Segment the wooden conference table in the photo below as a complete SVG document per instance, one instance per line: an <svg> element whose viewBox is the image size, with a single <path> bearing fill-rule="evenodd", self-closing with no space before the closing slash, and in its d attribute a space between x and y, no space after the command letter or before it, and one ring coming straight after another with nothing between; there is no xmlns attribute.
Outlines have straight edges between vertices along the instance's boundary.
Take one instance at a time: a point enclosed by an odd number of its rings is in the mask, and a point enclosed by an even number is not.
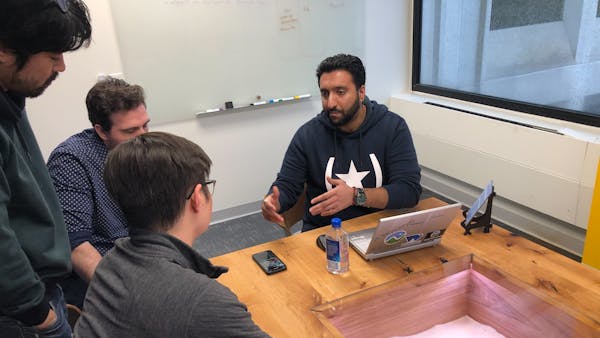
<svg viewBox="0 0 600 338"><path fill-rule="evenodd" d="M328 226L212 258L213 264L228 266L230 271L218 278L219 282L229 287L248 308L255 322L272 337L308 337L331 336L328 330L311 311L313 307L422 270L439 266L443 261L456 259L472 254L482 258L552 299L588 316L594 322L600 324L600 271L581 264L496 226L487 234L478 229L472 230L472 235L464 236L460 221L464 218L457 212L457 216L448 229L439 245L368 262L362 259L354 250L350 249L350 271L342 275L333 275L327 272L325 253L315 245L316 236L327 232ZM287 265L288 270L268 276L252 261L251 254L268 249L274 251ZM375 226L379 218L398 214L400 210L386 210L343 222L345 231L353 231ZM421 201L415 209L421 210L446 204L435 197Z"/></svg>

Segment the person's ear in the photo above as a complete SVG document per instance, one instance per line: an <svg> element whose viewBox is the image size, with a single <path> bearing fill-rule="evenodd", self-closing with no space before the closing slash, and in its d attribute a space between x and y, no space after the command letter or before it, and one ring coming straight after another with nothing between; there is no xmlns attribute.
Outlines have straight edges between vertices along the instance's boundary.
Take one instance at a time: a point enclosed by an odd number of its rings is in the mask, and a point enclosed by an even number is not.
<svg viewBox="0 0 600 338"><path fill-rule="evenodd" d="M365 85L362 85L359 89L359 98L361 103L365 103L364 102L366 96L366 92Z"/></svg>
<svg viewBox="0 0 600 338"><path fill-rule="evenodd" d="M197 183L192 194L190 198L190 201L192 209L197 212L200 211L201 207L206 203L206 197L203 190L202 189L202 185Z"/></svg>
<svg viewBox="0 0 600 338"><path fill-rule="evenodd" d="M103 128L103 127L98 124L94 124L94 129L97 135L106 143L107 143L109 139L109 135L108 134Z"/></svg>

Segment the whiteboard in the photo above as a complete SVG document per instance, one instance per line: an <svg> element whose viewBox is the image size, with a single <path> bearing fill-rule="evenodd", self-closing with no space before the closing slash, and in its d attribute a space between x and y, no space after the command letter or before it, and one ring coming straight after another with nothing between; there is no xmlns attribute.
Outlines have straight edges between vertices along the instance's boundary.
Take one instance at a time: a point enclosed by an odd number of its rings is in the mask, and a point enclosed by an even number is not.
<svg viewBox="0 0 600 338"><path fill-rule="evenodd" d="M364 53L364 0L110 0L125 78L128 82L142 85L146 91L148 111L154 123L192 118L197 112L224 107L226 101L233 102L234 107L245 106L253 102L305 94L317 95L319 91L315 71L317 66L324 58L342 52L362 57Z"/></svg>

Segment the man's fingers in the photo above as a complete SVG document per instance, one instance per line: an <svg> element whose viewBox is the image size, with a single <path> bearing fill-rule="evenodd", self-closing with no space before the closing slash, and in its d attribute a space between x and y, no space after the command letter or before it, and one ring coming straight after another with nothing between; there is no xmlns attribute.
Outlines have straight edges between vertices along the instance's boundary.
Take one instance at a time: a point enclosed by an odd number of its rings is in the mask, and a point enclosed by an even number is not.
<svg viewBox="0 0 600 338"><path fill-rule="evenodd" d="M270 204L266 202L262 204L261 208L263 216L266 220L271 222L278 223L283 221L283 217L279 214L278 214L273 205Z"/></svg>

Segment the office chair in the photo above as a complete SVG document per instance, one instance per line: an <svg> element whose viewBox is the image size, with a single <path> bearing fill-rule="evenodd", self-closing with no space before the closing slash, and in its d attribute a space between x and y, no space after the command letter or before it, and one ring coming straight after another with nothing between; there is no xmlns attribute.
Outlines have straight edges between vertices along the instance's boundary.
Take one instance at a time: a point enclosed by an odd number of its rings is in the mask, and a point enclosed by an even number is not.
<svg viewBox="0 0 600 338"><path fill-rule="evenodd" d="M290 228L297 223L302 220L305 210L304 211L305 206L306 194L306 184L303 191L299 197L296 203L292 207L282 214L284 221L277 224L282 227L286 234L288 236L292 235Z"/></svg>
<svg viewBox="0 0 600 338"><path fill-rule="evenodd" d="M67 310L67 320L72 330L74 330L75 326L75 325L81 314L81 309L75 305L71 304L66 304Z"/></svg>

